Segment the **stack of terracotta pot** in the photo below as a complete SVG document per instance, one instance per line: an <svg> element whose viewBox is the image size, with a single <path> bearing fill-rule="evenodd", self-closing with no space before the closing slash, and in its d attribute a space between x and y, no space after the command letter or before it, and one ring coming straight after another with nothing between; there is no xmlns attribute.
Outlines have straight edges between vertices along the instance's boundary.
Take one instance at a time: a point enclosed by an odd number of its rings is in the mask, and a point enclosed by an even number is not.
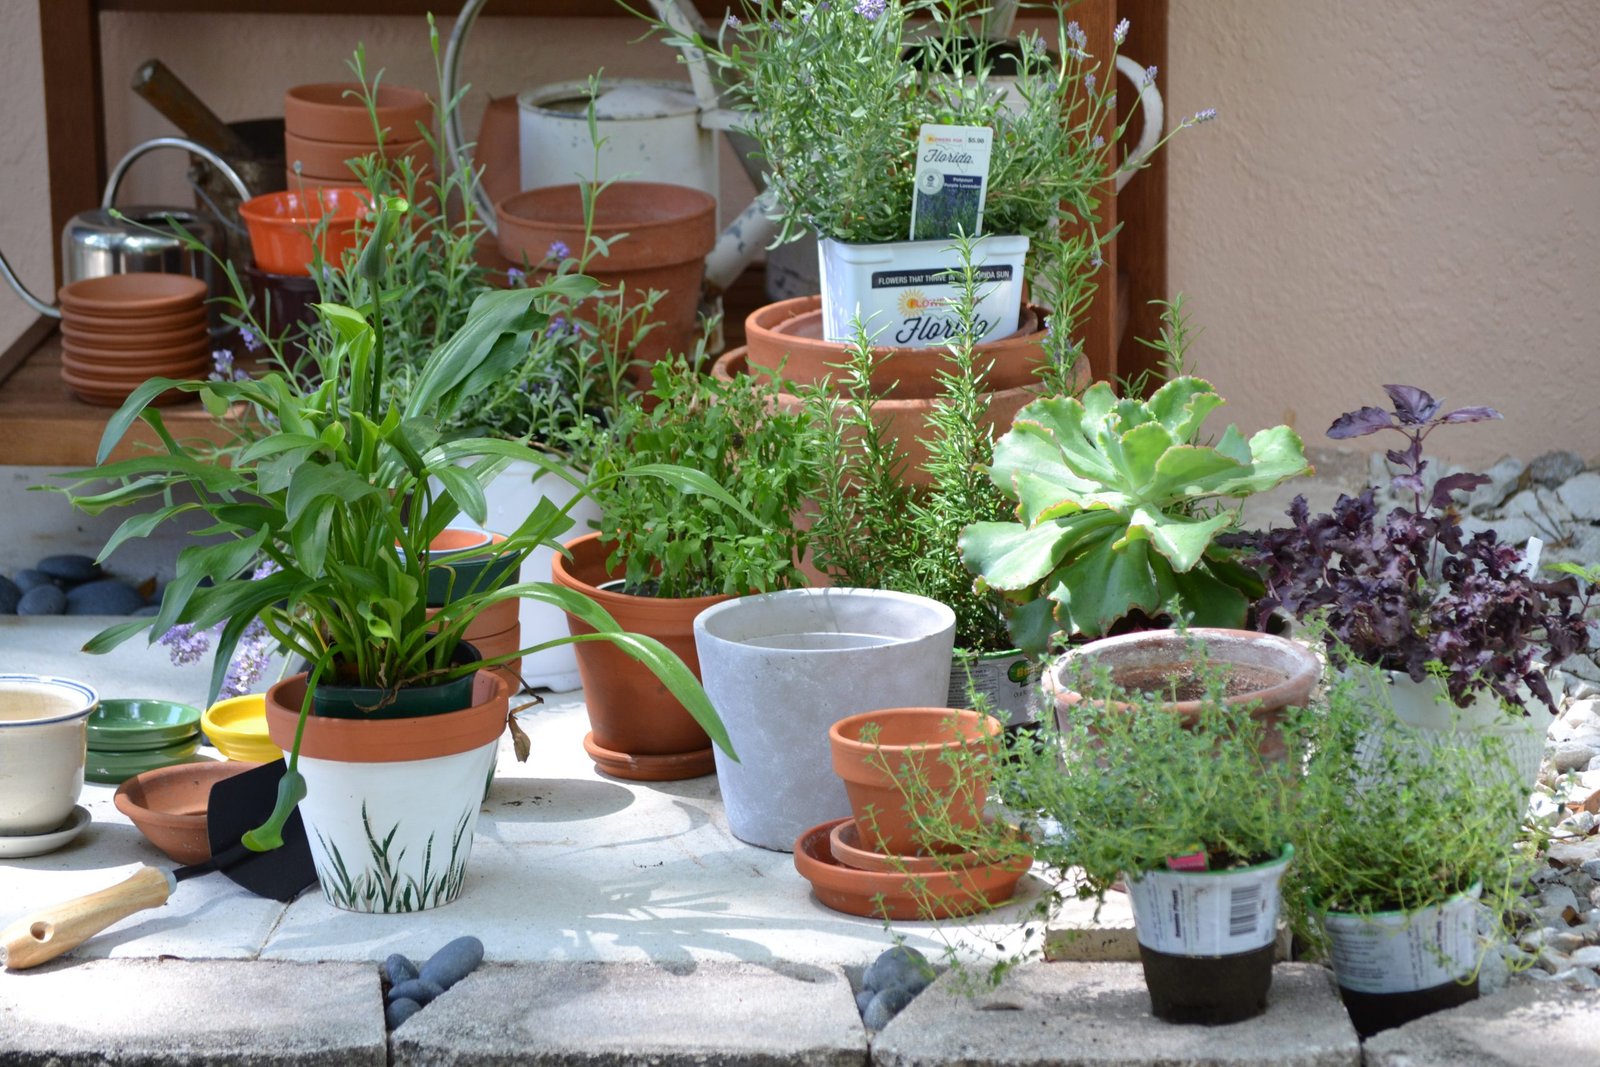
<svg viewBox="0 0 1600 1067"><path fill-rule="evenodd" d="M62 342L61 377L80 400L100 406L118 406L138 387L153 377L184 379L204 377L210 366L210 343L204 302L206 283L184 274L135 273L80 279L60 289ZM163 404L182 401L187 394L169 390L153 402Z"/></svg>
<svg viewBox="0 0 1600 1067"><path fill-rule="evenodd" d="M854 815L805 830L794 844L794 863L823 905L851 914L900 920L930 920L979 911L1010 899L1031 862L1024 856L1002 860L948 846L927 828L937 827L952 835L977 830L983 817L989 780L988 766L1002 735L1000 721L974 711L937 708L890 708L843 717L828 730L833 767L843 781Z"/></svg>
<svg viewBox="0 0 1600 1067"><path fill-rule="evenodd" d="M726 381L743 371L759 376L781 376L786 382L802 386L817 385L830 376L837 383L845 373L839 368L850 361L848 343L825 340L821 297L809 296L780 301L757 309L746 318L747 347L731 350L717 361L713 372ZM912 484L926 484L930 477L921 469L927 458L928 419L941 392L937 374L948 369L948 353L943 347L902 347L874 345L872 351L877 362L870 384L879 398L872 406L875 420L884 428L885 436L905 459L905 479ZM977 364L987 367L987 421L1002 434L1022 407L1034 397L1045 354L1044 310L1025 305L1021 310L1017 332L975 345ZM779 395L779 405L787 410L799 406L799 397L787 392ZM1082 366L1082 381L1087 385L1087 367Z"/></svg>
<svg viewBox="0 0 1600 1067"><path fill-rule="evenodd" d="M378 153L387 161L409 158L420 173L430 165L431 151L423 132L433 121L433 105L420 90L382 84L376 91L376 126L366 105L360 86L354 83L325 83L297 86L285 93L285 157L289 190L298 190L304 185L353 187L361 185L347 161ZM381 147L377 140L380 127L384 132Z"/></svg>

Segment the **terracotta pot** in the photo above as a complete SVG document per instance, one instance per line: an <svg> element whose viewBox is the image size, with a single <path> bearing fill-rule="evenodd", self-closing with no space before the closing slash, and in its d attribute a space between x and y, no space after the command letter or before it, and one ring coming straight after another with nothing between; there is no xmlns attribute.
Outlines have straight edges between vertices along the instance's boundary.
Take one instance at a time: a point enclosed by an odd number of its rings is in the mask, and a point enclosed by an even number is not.
<svg viewBox="0 0 1600 1067"><path fill-rule="evenodd" d="M747 361L750 367L776 374L797 385L815 384L830 376L837 382L844 372L838 368L849 361L849 345L824 339L820 296L807 296L773 303L755 310L746 318ZM1039 327L1044 311L1024 306L1018 332L978 345L976 350L990 366L986 381L992 391L1033 384L1044 359L1044 330ZM905 348L873 345L873 354L879 361L870 378L875 393L900 398L931 398L941 394L936 374L949 366L945 347Z"/></svg>
<svg viewBox="0 0 1600 1067"><path fill-rule="evenodd" d="M503 681L482 670L473 677L472 705L459 711L400 718L332 718L314 715L308 717L300 754L320 759L353 762L387 762L427 759L464 752L494 740L505 727L510 691ZM298 673L268 688L266 709L269 737L285 753L291 749L308 678Z"/></svg>
<svg viewBox="0 0 1600 1067"><path fill-rule="evenodd" d="M716 200L690 187L644 182L617 182L604 190L595 204L593 233L604 240L627 234L610 249L609 255L592 259L586 272L608 288L626 287L624 301L628 306L642 300L647 289L663 292L650 321L658 324L634 349L635 358L649 362L672 353L689 353L697 335L705 257L716 242ZM532 281L543 281L551 272L540 267L557 241L576 255L581 252L585 236L580 186L572 184L529 190L497 202L500 254L516 263L528 263Z"/></svg>
<svg viewBox="0 0 1600 1067"><path fill-rule="evenodd" d="M185 275L139 272L81 279L63 286L57 294L64 314L86 313L118 320L140 318L165 318L188 314L202 308L207 286L202 280Z"/></svg>
<svg viewBox="0 0 1600 1067"><path fill-rule="evenodd" d="M134 317L96 313L66 308L62 309L63 328L69 327L83 334L110 338L118 343L127 337L184 330L203 333L207 325L208 314L204 307L198 305L173 311Z"/></svg>
<svg viewBox="0 0 1600 1067"><path fill-rule="evenodd" d="M211 786L216 782L254 768L258 763L203 761L149 770L124 781L117 789L113 797L116 808L130 819L146 838L173 861L182 864L199 864L211 858L208 834L207 811Z"/></svg>
<svg viewBox="0 0 1600 1067"><path fill-rule="evenodd" d="M320 141L373 143L376 135L372 119L360 94L360 86L355 83L323 83L296 86L286 91L284 99L284 119L286 136L291 132L296 136ZM432 126L433 107L426 95L419 90L383 83L376 92L377 125L386 129L394 141L413 141L420 137L419 127Z"/></svg>
<svg viewBox="0 0 1600 1067"><path fill-rule="evenodd" d="M936 401L932 398L885 398L872 405L874 419L884 426L886 438L906 461L902 477L909 485L927 485L932 479L922 468L928 459L927 449L921 438L929 433L929 419ZM1013 388L982 394L989 407L985 425L992 425L997 436L1009 428L1016 414L1038 394L1028 385ZM713 364L713 374L722 381L730 381L738 374L748 371L746 348L730 350ZM778 407L784 411L797 410L802 402L792 393L780 392L777 397Z"/></svg>
<svg viewBox="0 0 1600 1067"><path fill-rule="evenodd" d="M925 875L980 865L983 861L976 852L935 849L928 854L891 855L864 848L856 821L852 818L835 823L829 833L829 847L834 858L844 865L863 871L912 875Z"/></svg>
<svg viewBox="0 0 1600 1067"><path fill-rule="evenodd" d="M306 179L352 181L355 176L347 161L380 152L371 139L343 142L312 140L286 131L285 144L286 173L295 174L295 163L300 163L300 175ZM385 161L394 161L404 158L411 160L414 169L430 164L433 152L426 141L420 138L397 138L387 141L380 154Z"/></svg>
<svg viewBox="0 0 1600 1067"><path fill-rule="evenodd" d="M844 781L862 843L871 850L892 855L927 854L938 850L938 841L929 841L916 825L918 816L958 829L975 830L982 816L990 776L985 753L997 746L1002 727L998 719L972 711L940 708L889 708L850 716L835 723L828 732L834 770ZM962 750L970 759L951 760ZM918 786L908 791L907 783L913 779Z"/></svg>
<svg viewBox="0 0 1600 1067"><path fill-rule="evenodd" d="M490 202L496 203L519 192L521 188L520 159L520 128L517 98L515 94L491 99L485 109L473 151L473 163L481 170L480 183Z"/></svg>
<svg viewBox="0 0 1600 1067"><path fill-rule="evenodd" d="M658 780L657 770L680 779L711 773L715 763L708 735L652 673L609 642L593 641L575 645L594 742L586 747L604 771L619 777ZM607 610L624 629L660 639L699 679L700 673L692 623L701 610L731 598L722 595L680 599L634 596L597 587L622 575L606 567L609 549L594 532L565 543L572 558L557 554L552 564L554 582L588 596ZM573 634L593 633L593 629L569 614L568 625ZM607 752L623 755L622 759L603 758Z"/></svg>
<svg viewBox="0 0 1600 1067"><path fill-rule="evenodd" d="M345 252L356 247L357 221L371 211L371 195L364 189L321 188L263 194L241 204L240 213L248 226L255 262L266 273L308 276L313 258L313 238L326 262L338 264ZM319 235L313 232L326 215L328 222Z"/></svg>
<svg viewBox="0 0 1600 1067"><path fill-rule="evenodd" d="M1072 673L1081 666L1107 668L1115 685L1130 691L1163 693L1171 691L1171 680L1177 678L1177 699L1164 702L1161 707L1192 724L1203 703L1187 691L1200 685L1194 679L1192 641L1204 642L1206 666L1227 670L1227 705L1252 704L1252 717L1266 726L1263 752L1271 757L1285 754L1280 726L1286 708L1304 706L1321 675L1321 666L1313 652L1302 643L1270 634L1219 628L1191 628L1187 634L1172 630L1143 631L1091 641L1060 656L1046 672L1046 689L1055 701L1057 720L1084 698L1072 688Z"/></svg>

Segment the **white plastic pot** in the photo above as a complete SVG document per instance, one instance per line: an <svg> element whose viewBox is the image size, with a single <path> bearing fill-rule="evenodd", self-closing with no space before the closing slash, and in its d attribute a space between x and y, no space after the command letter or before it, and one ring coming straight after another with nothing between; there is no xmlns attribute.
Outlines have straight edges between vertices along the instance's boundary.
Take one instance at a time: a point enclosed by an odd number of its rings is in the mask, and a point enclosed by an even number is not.
<svg viewBox="0 0 1600 1067"><path fill-rule="evenodd" d="M1331 912L1320 917L1330 940L1331 960L1339 986L1359 993L1384 994L1413 992L1458 981L1474 971L1478 955L1476 918L1481 887L1476 886L1437 905L1408 912L1384 912L1365 915Z"/></svg>
<svg viewBox="0 0 1600 1067"><path fill-rule="evenodd" d="M693 622L704 689L724 723L740 762L731 761L719 747L714 756L729 827L738 839L772 850L790 851L798 835L807 828L852 814L842 781L833 773L827 729L849 715L890 707L939 707L948 691L955 620L952 609L926 597L887 591L845 588L808 588L735 599L706 609Z"/></svg>
<svg viewBox="0 0 1600 1067"><path fill-rule="evenodd" d="M1398 719L1428 747L1437 747L1454 734L1499 737L1505 744L1517 778L1530 794L1536 784L1544 749L1548 718L1537 703L1531 704L1529 715L1506 713L1493 693L1482 693L1468 708L1459 708L1450 700L1443 682L1433 676L1417 683L1403 672L1387 671L1385 675L1388 681L1386 696Z"/></svg>
<svg viewBox="0 0 1600 1067"><path fill-rule="evenodd" d="M719 173L715 132L701 127L699 105L688 82L606 79L600 83L596 106L598 134L605 140L599 151L599 174L595 175L595 150L587 123L588 81L571 81L532 88L518 94L522 190L599 179L623 178L686 185L717 197Z"/></svg>
<svg viewBox="0 0 1600 1067"><path fill-rule="evenodd" d="M1023 725L1037 721L1044 699L1039 666L1017 650L978 654L957 650L954 655L946 706L952 708L971 708L975 706L974 694L980 695L986 704L984 710L1000 719L1008 726Z"/></svg>
<svg viewBox="0 0 1600 1067"><path fill-rule="evenodd" d="M1260 950L1276 939L1280 899L1279 886L1294 852L1288 845L1278 859L1250 867L1215 871L1153 870L1127 880L1127 888L1133 910L1138 943L1154 951L1177 956L1227 956Z"/></svg>
<svg viewBox="0 0 1600 1067"><path fill-rule="evenodd" d="M555 506L565 506L578 492L571 483L530 463L513 461L485 488L489 529L507 532L516 530L541 499L547 497ZM575 652L571 645L560 645L523 656L521 674L529 686L562 691L577 689L581 684ZM523 599L519 608L522 648L569 635L565 613L553 606ZM520 582L551 581L553 550L541 547L530 553L522 565ZM576 524L562 539L569 539L591 531L590 523L599 521L601 514L591 498L586 496L574 503L569 513Z"/></svg>
<svg viewBox="0 0 1600 1067"><path fill-rule="evenodd" d="M949 280L949 272L961 268L961 257L949 240L909 241L880 244L850 244L827 238L818 241L824 336L827 340L847 342L853 339L853 321L858 315L875 344L912 348L944 346L955 336L960 287ZM983 279L976 308L978 341L1009 335L1017 330L1023 291L1025 258L1031 241L1023 236L989 236L974 242L971 259Z"/></svg>

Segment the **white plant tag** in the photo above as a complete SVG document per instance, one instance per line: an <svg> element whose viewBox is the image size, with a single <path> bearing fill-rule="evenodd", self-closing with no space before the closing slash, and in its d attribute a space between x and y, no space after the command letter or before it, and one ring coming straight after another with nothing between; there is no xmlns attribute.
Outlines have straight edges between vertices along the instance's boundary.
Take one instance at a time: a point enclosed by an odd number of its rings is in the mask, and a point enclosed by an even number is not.
<svg viewBox="0 0 1600 1067"><path fill-rule="evenodd" d="M1278 886L1288 864L1278 863L1235 871L1217 872L1195 872L1153 871L1126 883L1134 913L1137 939L1145 947L1172 955L1223 956L1250 952L1270 944L1276 936L1280 898Z"/></svg>
<svg viewBox="0 0 1600 1067"><path fill-rule="evenodd" d="M923 124L919 135L910 238L914 240L945 240L960 234L976 236L982 233L982 221L993 136L992 128Z"/></svg>
<svg viewBox="0 0 1600 1067"><path fill-rule="evenodd" d="M1367 916L1328 914L1323 920L1330 936L1330 955L1339 986L1361 993L1398 993L1432 988L1455 980L1471 970L1477 954L1476 922L1477 892L1459 896L1440 905L1409 913L1383 913Z"/></svg>

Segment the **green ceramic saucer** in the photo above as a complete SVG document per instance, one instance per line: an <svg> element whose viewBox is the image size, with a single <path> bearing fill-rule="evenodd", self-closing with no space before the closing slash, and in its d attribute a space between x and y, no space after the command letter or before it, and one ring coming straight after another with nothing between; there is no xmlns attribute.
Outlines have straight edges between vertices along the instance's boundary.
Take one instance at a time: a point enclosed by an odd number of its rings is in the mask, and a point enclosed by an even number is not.
<svg viewBox="0 0 1600 1067"><path fill-rule="evenodd" d="M200 709L182 703L157 699L102 699L98 708L88 717L88 747L103 753L144 751L169 747L190 739L200 731Z"/></svg>
<svg viewBox="0 0 1600 1067"><path fill-rule="evenodd" d="M189 762L194 758L201 738L197 735L163 748L124 752L104 752L91 747L86 754L85 777L87 781L105 784L118 785L129 778L149 770Z"/></svg>

